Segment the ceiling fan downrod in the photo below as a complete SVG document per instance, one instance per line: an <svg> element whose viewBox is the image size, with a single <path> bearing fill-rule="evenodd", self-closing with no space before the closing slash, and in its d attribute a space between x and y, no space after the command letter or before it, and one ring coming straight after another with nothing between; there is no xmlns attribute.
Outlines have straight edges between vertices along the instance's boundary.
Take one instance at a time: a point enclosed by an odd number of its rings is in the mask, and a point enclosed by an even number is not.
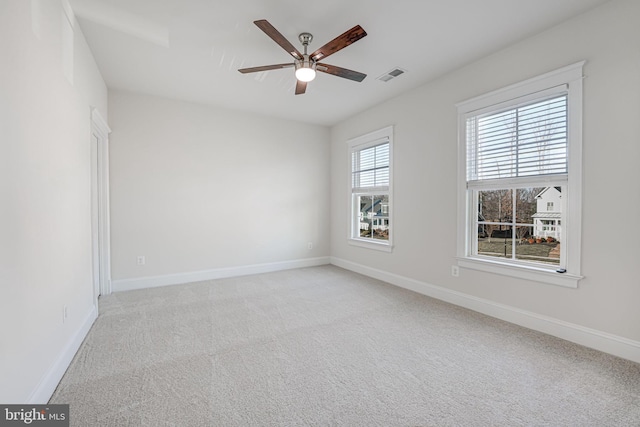
<svg viewBox="0 0 640 427"><path fill-rule="evenodd" d="M298 37L304 48L303 59L295 61L295 74L297 79L303 82L308 82L314 79L316 74L316 64L314 60L310 58L307 52L307 48L309 44L313 38L312 34L307 32L303 32Z"/></svg>
<svg viewBox="0 0 640 427"><path fill-rule="evenodd" d="M306 56L307 52L307 48L313 39L313 35L307 32L303 32L298 37L304 48L304 53Z"/></svg>

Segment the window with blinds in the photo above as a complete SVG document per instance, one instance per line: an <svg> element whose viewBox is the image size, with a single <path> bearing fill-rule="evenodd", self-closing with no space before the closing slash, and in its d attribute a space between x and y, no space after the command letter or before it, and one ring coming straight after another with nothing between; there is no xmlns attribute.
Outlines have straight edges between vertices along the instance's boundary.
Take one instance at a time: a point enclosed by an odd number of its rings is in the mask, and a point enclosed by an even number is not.
<svg viewBox="0 0 640 427"><path fill-rule="evenodd" d="M466 268L576 288L580 277L582 136L582 86L584 62L580 62L470 99L457 104L459 117L458 198L458 236L457 245L458 265Z"/></svg>
<svg viewBox="0 0 640 427"><path fill-rule="evenodd" d="M392 213L391 200L393 127L389 126L374 132L349 140L351 208L349 218L350 223L349 234L349 244L390 252L392 248L391 240L392 236Z"/></svg>
<svg viewBox="0 0 640 427"><path fill-rule="evenodd" d="M467 181L471 182L497 179L525 177L567 173L567 94L502 111L470 117L466 121L467 149Z"/></svg>
<svg viewBox="0 0 640 427"><path fill-rule="evenodd" d="M385 142L377 145L352 152L352 188L353 192L357 192L381 190L387 190L389 186L389 142Z"/></svg>

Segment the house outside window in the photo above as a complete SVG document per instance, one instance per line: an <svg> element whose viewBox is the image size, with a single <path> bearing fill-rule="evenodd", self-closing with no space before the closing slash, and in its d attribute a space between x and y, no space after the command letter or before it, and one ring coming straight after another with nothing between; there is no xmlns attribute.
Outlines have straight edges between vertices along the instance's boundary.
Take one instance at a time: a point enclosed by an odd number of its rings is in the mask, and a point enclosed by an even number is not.
<svg viewBox="0 0 640 427"><path fill-rule="evenodd" d="M463 267L502 274L576 288L580 275L582 88L582 62L458 104L460 132L459 159L458 264Z"/></svg>
<svg viewBox="0 0 640 427"><path fill-rule="evenodd" d="M561 242L561 223L562 213L560 210L562 194L562 187L546 187L535 196L537 203L536 213L532 217L534 221L534 236L538 236L546 240Z"/></svg>
<svg viewBox="0 0 640 427"><path fill-rule="evenodd" d="M350 167L350 188L349 243L354 245L391 252L392 242L391 198L393 127L387 127L377 131L352 139L348 141Z"/></svg>

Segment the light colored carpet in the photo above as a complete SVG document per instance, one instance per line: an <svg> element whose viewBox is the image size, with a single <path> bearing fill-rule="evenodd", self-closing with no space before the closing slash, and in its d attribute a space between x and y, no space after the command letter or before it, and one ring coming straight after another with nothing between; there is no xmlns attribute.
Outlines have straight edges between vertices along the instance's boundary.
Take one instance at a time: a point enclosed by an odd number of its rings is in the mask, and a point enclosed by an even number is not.
<svg viewBox="0 0 640 427"><path fill-rule="evenodd" d="M640 426L640 365L557 339L331 266L326 266L114 294L100 299L100 315L53 396L50 403L70 403L72 426L557 426Z"/></svg>

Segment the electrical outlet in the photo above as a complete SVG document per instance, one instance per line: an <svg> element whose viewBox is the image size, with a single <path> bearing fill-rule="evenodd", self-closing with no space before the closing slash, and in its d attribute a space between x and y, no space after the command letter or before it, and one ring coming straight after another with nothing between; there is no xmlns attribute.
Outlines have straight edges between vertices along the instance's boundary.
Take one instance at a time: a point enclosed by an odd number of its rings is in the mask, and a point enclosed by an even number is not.
<svg viewBox="0 0 640 427"><path fill-rule="evenodd" d="M308 242L308 249L311 250L313 249L313 244L312 242Z"/></svg>
<svg viewBox="0 0 640 427"><path fill-rule="evenodd" d="M459 277L459 266L455 265L452 265L451 268L451 275L454 277Z"/></svg>
<svg viewBox="0 0 640 427"><path fill-rule="evenodd" d="M137 259L137 265L145 265L146 261L145 256L138 256Z"/></svg>

